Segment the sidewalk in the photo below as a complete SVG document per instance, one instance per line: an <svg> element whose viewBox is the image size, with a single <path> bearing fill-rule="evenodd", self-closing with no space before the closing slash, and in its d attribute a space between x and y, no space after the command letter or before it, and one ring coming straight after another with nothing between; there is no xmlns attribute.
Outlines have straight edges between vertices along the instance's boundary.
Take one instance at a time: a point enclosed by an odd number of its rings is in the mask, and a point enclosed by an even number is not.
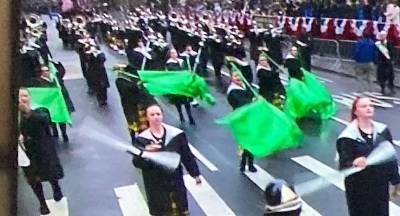
<svg viewBox="0 0 400 216"><path fill-rule="evenodd" d="M317 55L313 55L312 58L312 67L324 71L336 73L350 77L355 77L354 61L350 59L341 60L337 58L327 57L322 57ZM398 77L400 73L399 69L395 68L395 78L394 83L396 87L400 88L400 80ZM376 72L374 72L374 78L376 81Z"/></svg>

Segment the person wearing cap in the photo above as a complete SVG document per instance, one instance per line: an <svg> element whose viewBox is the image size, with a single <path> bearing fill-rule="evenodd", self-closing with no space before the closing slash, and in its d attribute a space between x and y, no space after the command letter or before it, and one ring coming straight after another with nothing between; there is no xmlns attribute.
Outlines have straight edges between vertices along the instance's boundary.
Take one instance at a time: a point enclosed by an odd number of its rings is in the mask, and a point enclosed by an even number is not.
<svg viewBox="0 0 400 216"><path fill-rule="evenodd" d="M264 37L264 30L257 27L257 25L256 21L254 21L253 26L253 28L249 30L248 35L248 36L250 43L250 57L255 63L258 62L258 58L260 53L258 49L258 47L262 47L264 43L263 39Z"/></svg>
<svg viewBox="0 0 400 216"><path fill-rule="evenodd" d="M275 179L267 185L265 189L264 196L266 201L265 212L264 216L300 216L302 208L302 201L300 197L296 193L293 187L288 185L286 181L278 179Z"/></svg>
<svg viewBox="0 0 400 216"><path fill-rule="evenodd" d="M90 46L86 53L88 57L88 75L89 83L91 83L91 89L95 92L96 96L99 106L103 106L107 105L107 90L110 86L106 70L104 64L106 60L105 54L102 52L98 46Z"/></svg>
<svg viewBox="0 0 400 216"><path fill-rule="evenodd" d="M219 35L215 35L215 37L213 38L209 38L210 51L210 55L216 78L218 85L222 86L223 83L222 80L221 70L224 63L225 53L226 49L227 49L226 45L226 41Z"/></svg>
<svg viewBox="0 0 400 216"><path fill-rule="evenodd" d="M308 71L311 71L311 64L312 44L312 37L310 33L305 30L307 29L303 28L299 36L298 35L298 39L296 42L297 45L299 45L299 53L301 57L302 65L302 67Z"/></svg>
<svg viewBox="0 0 400 216"><path fill-rule="evenodd" d="M227 91L227 98L228 102L234 110L240 107L252 102L254 96L250 89L247 87L241 79L241 76L237 73L239 72L233 71L232 65L228 64L233 60L227 57L229 72L230 70L231 82ZM250 172L257 172L257 170L253 163L254 157L252 153L245 149L244 148L241 154L240 171L244 173L247 164L248 164L248 168Z"/></svg>
<svg viewBox="0 0 400 216"><path fill-rule="evenodd" d="M381 89L381 93L386 96L386 85L390 90L390 95L394 95L396 93L394 89L394 76L393 65L396 58L395 55L395 50L394 46L391 42L387 40L387 32L381 31L378 35L377 39L379 40L374 43L378 50L377 55L377 79L379 83Z"/></svg>
<svg viewBox="0 0 400 216"><path fill-rule="evenodd" d="M266 46L269 50L269 55L277 64L281 65L284 63L282 55L283 55L282 52L281 41L283 41L283 39L281 35L281 30L276 28L275 29L273 25L270 25L269 28L270 30L264 33L264 37L263 38ZM272 64L272 68L277 69L277 66L273 65Z"/></svg>

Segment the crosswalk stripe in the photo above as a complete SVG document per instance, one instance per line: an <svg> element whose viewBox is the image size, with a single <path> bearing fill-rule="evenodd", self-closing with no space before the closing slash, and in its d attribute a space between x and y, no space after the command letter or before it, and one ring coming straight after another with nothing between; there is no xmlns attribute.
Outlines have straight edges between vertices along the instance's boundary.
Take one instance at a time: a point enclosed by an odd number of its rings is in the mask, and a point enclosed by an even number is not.
<svg viewBox="0 0 400 216"><path fill-rule="evenodd" d="M337 174L338 172L330 167L307 155L307 156L294 157L292 160L309 170L314 173L320 176L325 177L333 174ZM340 189L344 191L345 190L344 183L344 176L342 175L337 178L325 178L328 182L334 185ZM400 211L400 207L392 202L390 202L389 205L390 215L393 216L398 215Z"/></svg>
<svg viewBox="0 0 400 216"><path fill-rule="evenodd" d="M189 142L189 147L194 156L204 165L211 171L214 172L218 171L218 168L204 156L191 144Z"/></svg>
<svg viewBox="0 0 400 216"><path fill-rule="evenodd" d="M122 213L123 216L141 215L142 216L150 216L148 207L146 202L137 185L138 184L133 184L135 185L131 185L115 188L114 189L115 193L118 199L118 200Z"/></svg>
<svg viewBox="0 0 400 216"><path fill-rule="evenodd" d="M257 172L251 173L253 172L245 171L244 173L247 177L261 189L264 191L268 183L272 181L275 178L267 172L256 164L253 165L257 168ZM301 216L321 216L321 214L317 212L317 211L310 206L303 200L303 203Z"/></svg>
<svg viewBox="0 0 400 216"><path fill-rule="evenodd" d="M201 185L196 185L195 181L190 175L186 174L184 178L185 185L188 190L206 215L209 216L234 216L235 214L230 208L223 200L208 183L203 177Z"/></svg>
<svg viewBox="0 0 400 216"><path fill-rule="evenodd" d="M56 202L56 201L52 199L53 200L46 200L46 202L50 210L50 215L48 216L69 216L69 212L68 205L67 197L63 197L59 202Z"/></svg>

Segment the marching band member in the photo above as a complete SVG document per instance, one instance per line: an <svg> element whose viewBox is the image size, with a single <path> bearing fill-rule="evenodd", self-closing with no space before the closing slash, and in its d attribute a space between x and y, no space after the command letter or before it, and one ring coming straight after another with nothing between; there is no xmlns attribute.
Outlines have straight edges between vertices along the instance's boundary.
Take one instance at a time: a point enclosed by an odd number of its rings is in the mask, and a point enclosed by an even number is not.
<svg viewBox="0 0 400 216"><path fill-rule="evenodd" d="M259 82L259 91L260 95L264 97L267 101L276 106L283 109L283 104L281 96L285 96L285 90L282 84L279 76L279 72L276 72L270 65L266 56L262 53L258 59L258 64L256 69Z"/></svg>
<svg viewBox="0 0 400 216"><path fill-rule="evenodd" d="M171 98L172 103L175 105L179 114L180 121L183 123L185 120L182 113L182 105L185 107L189 120L190 125L195 125L195 122L191 112L191 108L190 104L191 98L184 96L173 95ZM176 50L172 47L169 51L168 55L169 57L167 61L166 62L166 69L170 71L176 71L183 70L187 69L187 66L184 60L178 58L178 54Z"/></svg>
<svg viewBox="0 0 400 216"><path fill-rule="evenodd" d="M301 70L301 63L299 59L297 58L298 54L298 50L296 46L292 46L289 51L288 55L286 56L285 63L285 67L288 68L289 77L291 78L295 78L302 81L304 78L303 72Z"/></svg>
<svg viewBox="0 0 400 216"><path fill-rule="evenodd" d="M152 104L146 107L146 117L149 127L138 135L135 144L139 148L149 152L166 151L170 151L178 153L181 157L181 163L172 173L166 172L154 164L146 160L136 156L133 162L136 167L142 169L143 178L150 214L155 216L168 215L189 215L188 203L185 184L183 180L183 165L191 176L195 179L196 184L201 184L200 172L194 156L190 150L185 133L181 130L172 126L163 123L163 113L161 107L156 104Z"/></svg>
<svg viewBox="0 0 400 216"><path fill-rule="evenodd" d="M230 68L231 82L228 88L227 93L227 97L229 104L233 107L231 108L236 109L244 105L252 102L254 96L252 92L246 86L241 79L241 78L236 72L232 71L232 70L231 66L227 66ZM254 167L253 160L254 162L254 157L248 150L244 149L241 156L242 156L240 164L240 171L243 172L245 171L246 164L248 164L248 168L250 172L255 172L258 170ZM228 59L229 63L230 59Z"/></svg>
<svg viewBox="0 0 400 216"><path fill-rule="evenodd" d="M368 155L383 142L388 142L393 143L392 136L390 131L387 126L379 122L373 121L374 109L370 99L365 97L355 99L352 105L351 114L351 122L339 136L336 143L339 156L339 168L344 169L352 167L362 168L363 170L357 173L351 175L345 178L346 199L350 216L356 216L363 215L367 216L384 215L389 215L389 183L396 186L395 191L399 191L400 187L400 177L397 162L395 158L379 165L368 166L367 159Z"/></svg>
<svg viewBox="0 0 400 216"><path fill-rule="evenodd" d="M381 93L386 96L386 83L388 83L387 87L388 86L390 90L390 95L394 95L396 93L394 89L394 77L393 64L395 57L395 49L393 45L390 41L387 40L387 34L384 30L378 34L378 40L375 44L378 49L377 60L377 79L380 85L381 89Z"/></svg>

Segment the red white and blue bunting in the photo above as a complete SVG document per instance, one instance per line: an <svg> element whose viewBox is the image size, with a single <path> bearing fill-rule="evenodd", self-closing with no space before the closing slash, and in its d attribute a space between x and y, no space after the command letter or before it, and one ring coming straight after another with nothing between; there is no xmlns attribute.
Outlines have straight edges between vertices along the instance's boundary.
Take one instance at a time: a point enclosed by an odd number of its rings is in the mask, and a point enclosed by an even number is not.
<svg viewBox="0 0 400 216"><path fill-rule="evenodd" d="M303 29L307 32L311 33L315 37L319 37L327 39L350 40L355 40L360 37L365 33L371 34L376 36L378 32L383 31L388 32L388 38L395 42L398 45L400 45L400 25L391 23L383 23L375 21L365 20L343 19L326 18L322 18L318 20L314 18L310 17L295 17L279 16L275 18L277 27L285 29L287 33L293 35L297 35L301 33Z"/></svg>

